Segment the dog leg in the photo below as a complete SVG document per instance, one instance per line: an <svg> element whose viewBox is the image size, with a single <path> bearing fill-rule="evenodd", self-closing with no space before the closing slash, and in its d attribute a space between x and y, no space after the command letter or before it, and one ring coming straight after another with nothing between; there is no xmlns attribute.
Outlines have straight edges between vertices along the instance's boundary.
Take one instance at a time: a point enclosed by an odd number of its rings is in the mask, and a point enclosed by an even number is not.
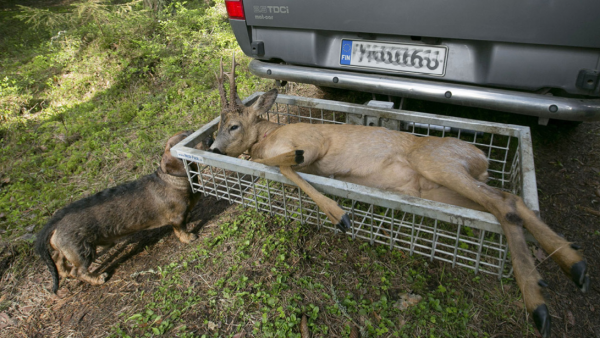
<svg viewBox="0 0 600 338"><path fill-rule="evenodd" d="M60 277L64 278L71 277L70 273L71 269L72 268L67 265L67 262L64 256L59 250L54 250L52 253L52 258L57 268Z"/></svg>
<svg viewBox="0 0 600 338"><path fill-rule="evenodd" d="M175 234L182 243L186 243L187 244L197 239L198 237L196 234L190 233L185 230L185 223L184 221L183 225L173 225L173 229Z"/></svg>
<svg viewBox="0 0 600 338"><path fill-rule="evenodd" d="M66 260L72 264L72 266L70 274L75 278L93 285L99 285L104 283L108 277L108 273L97 274L95 273L90 273L88 269L93 257L95 253L95 247L89 250L93 253L88 257L81 255L82 248L76 248L72 246L66 245L60 249Z"/></svg>
<svg viewBox="0 0 600 338"><path fill-rule="evenodd" d="M88 283L94 285L100 285L105 283L108 277L108 273L104 273L100 274L92 273L89 272L87 267L81 266L79 267L74 267L72 271L75 275L76 278L80 280Z"/></svg>

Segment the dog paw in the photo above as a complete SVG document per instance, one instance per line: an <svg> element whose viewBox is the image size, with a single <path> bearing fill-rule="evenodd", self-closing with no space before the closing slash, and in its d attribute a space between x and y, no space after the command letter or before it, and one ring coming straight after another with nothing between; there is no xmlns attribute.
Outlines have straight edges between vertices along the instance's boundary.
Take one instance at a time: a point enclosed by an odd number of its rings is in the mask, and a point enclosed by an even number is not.
<svg viewBox="0 0 600 338"><path fill-rule="evenodd" d="M101 274L100 274L98 278L99 284L101 284L105 283L108 278L108 274L109 273L105 272Z"/></svg>
<svg viewBox="0 0 600 338"><path fill-rule="evenodd" d="M194 241L199 237L195 234L191 233L183 233L179 236L178 236L180 241L183 243L188 244L193 241Z"/></svg>

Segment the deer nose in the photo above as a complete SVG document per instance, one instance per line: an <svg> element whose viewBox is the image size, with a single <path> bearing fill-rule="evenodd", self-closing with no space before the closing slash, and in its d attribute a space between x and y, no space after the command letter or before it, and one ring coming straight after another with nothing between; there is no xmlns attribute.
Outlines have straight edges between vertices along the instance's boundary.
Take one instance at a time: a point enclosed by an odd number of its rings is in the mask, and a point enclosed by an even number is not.
<svg viewBox="0 0 600 338"><path fill-rule="evenodd" d="M213 154L214 153L221 154L223 153L217 148L216 148L212 149Z"/></svg>

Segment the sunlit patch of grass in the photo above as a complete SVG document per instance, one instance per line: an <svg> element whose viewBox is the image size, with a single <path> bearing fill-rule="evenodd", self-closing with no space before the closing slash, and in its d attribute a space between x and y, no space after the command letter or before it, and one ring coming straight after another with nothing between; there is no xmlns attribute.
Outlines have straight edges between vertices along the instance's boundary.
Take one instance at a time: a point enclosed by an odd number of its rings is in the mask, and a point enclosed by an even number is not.
<svg viewBox="0 0 600 338"><path fill-rule="evenodd" d="M213 73L221 57L228 59L234 51L240 63L245 64L248 60L239 49L227 22L223 1L217 1L213 7L202 2L184 5L176 1L159 14L145 9L140 2L132 3L129 15L118 15L119 8L90 6L86 15L77 14L77 7L53 8L44 12L47 17L59 16L63 18L36 30L32 25L14 18L19 15L25 20L31 12L12 12L0 33L15 34L0 40L0 50L23 50L23 53L5 52L1 53L0 87L0 176L7 180L0 188L0 227L4 230L3 237L16 237L23 234L25 228L34 224L37 231L56 209L78 198L151 172L157 167L164 143L170 135L182 130L195 130L216 116L219 110L219 100ZM267 82L254 77L239 66L238 87L242 97L267 86ZM101 14L119 19L104 21L102 28L97 30L99 17L92 16L94 10L102 10Z"/></svg>

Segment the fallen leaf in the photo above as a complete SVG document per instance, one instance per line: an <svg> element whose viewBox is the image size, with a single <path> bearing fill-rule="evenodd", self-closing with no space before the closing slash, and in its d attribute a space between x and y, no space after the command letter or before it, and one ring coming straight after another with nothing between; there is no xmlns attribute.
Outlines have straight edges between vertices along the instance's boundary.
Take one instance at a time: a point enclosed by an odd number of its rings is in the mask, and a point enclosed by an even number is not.
<svg viewBox="0 0 600 338"><path fill-rule="evenodd" d="M5 184L9 184L10 182L10 178L4 178L3 180L2 178L2 183Z"/></svg>
<svg viewBox="0 0 600 338"><path fill-rule="evenodd" d="M377 321L378 324L381 320L381 316L374 311L373 312L373 313Z"/></svg>
<svg viewBox="0 0 600 338"><path fill-rule="evenodd" d="M3 312L1 313L0 314L0 323L4 323L6 327L7 326L12 326L16 325L16 321L10 317L7 313Z"/></svg>
<svg viewBox="0 0 600 338"><path fill-rule="evenodd" d="M417 304L421 301L422 297L422 296L408 293L410 294L402 294L400 298L394 305L394 307L398 308L400 311L404 311L408 308Z"/></svg>
<svg viewBox="0 0 600 338"><path fill-rule="evenodd" d="M399 324L400 327L404 326L406 324L406 320L402 317L400 317Z"/></svg>
<svg viewBox="0 0 600 338"><path fill-rule="evenodd" d="M66 135L61 133L62 134L58 134L54 135L55 138L61 141L66 143Z"/></svg>
<svg viewBox="0 0 600 338"><path fill-rule="evenodd" d="M61 299L65 297L69 294L69 289L68 289L64 287L60 289L56 292L57 297Z"/></svg>
<svg viewBox="0 0 600 338"><path fill-rule="evenodd" d="M535 256L539 262L544 261L547 257L547 256L545 252L542 248L538 248L535 252Z"/></svg>
<svg viewBox="0 0 600 338"><path fill-rule="evenodd" d="M302 318L301 322L300 327L301 338L308 338L310 337L310 333L308 327L307 319L306 315L303 315Z"/></svg>
<svg viewBox="0 0 600 338"><path fill-rule="evenodd" d="M33 310L33 306L28 306L20 308L21 313L28 314Z"/></svg>
<svg viewBox="0 0 600 338"><path fill-rule="evenodd" d="M32 232L34 229L36 225L35 224L30 226L29 226L24 229L28 232Z"/></svg>
<svg viewBox="0 0 600 338"><path fill-rule="evenodd" d="M590 305L590 312L594 312L595 310L594 306L592 305Z"/></svg>
<svg viewBox="0 0 600 338"><path fill-rule="evenodd" d="M574 316L570 310L567 310L566 315L566 319L568 323L572 326L576 325L575 324L575 321Z"/></svg>
<svg viewBox="0 0 600 338"><path fill-rule="evenodd" d="M25 234L17 238L16 240L27 240L35 238L33 237L35 236L31 233L26 233L28 234Z"/></svg>
<svg viewBox="0 0 600 338"><path fill-rule="evenodd" d="M217 327L217 325L211 321L210 322L209 320L208 325L209 330L215 330Z"/></svg>
<svg viewBox="0 0 600 338"><path fill-rule="evenodd" d="M356 326L352 326L350 334L350 336L348 337L353 338L359 338L360 336L359 332Z"/></svg>
<svg viewBox="0 0 600 338"><path fill-rule="evenodd" d="M235 338L241 338L245 337L245 332L241 332L236 334L232 337Z"/></svg>

